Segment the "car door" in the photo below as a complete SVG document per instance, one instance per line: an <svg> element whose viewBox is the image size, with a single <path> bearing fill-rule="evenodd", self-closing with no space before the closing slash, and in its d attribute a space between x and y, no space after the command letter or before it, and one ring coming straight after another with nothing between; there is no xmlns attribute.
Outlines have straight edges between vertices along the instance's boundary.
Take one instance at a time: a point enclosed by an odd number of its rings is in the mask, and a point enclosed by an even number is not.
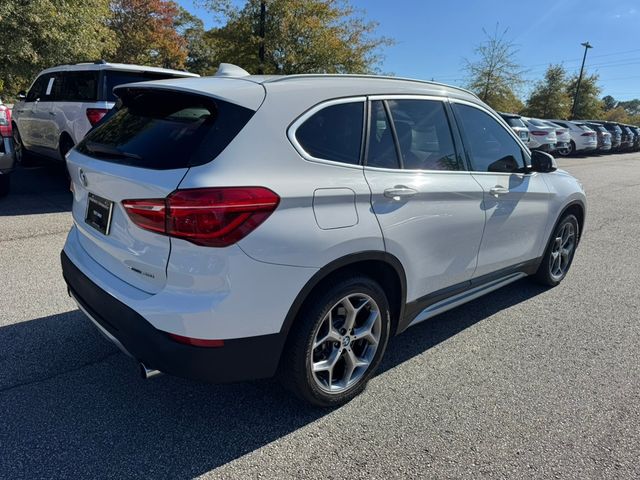
<svg viewBox="0 0 640 480"><path fill-rule="evenodd" d="M16 109L16 120L22 141L27 147L32 148L38 143L34 132L34 126L36 122L37 107L44 92L46 87L47 75L40 75L34 82L28 92L24 101Z"/></svg>
<svg viewBox="0 0 640 480"><path fill-rule="evenodd" d="M42 76L43 82L37 98L32 104L30 128L30 134L31 148L35 151L42 154L49 155L52 147L50 133L52 121L51 113L51 100L53 89L55 82L55 74L51 73Z"/></svg>
<svg viewBox="0 0 640 480"><path fill-rule="evenodd" d="M450 125L447 105L442 99L425 97L371 97L369 104L368 144L365 156L365 176L372 192L371 204L382 231L386 250L403 262L407 279L407 302L426 300L428 295L453 286L466 286L475 271L478 251L484 226L483 191L479 184L465 168L461 154L456 148Z"/></svg>
<svg viewBox="0 0 640 480"><path fill-rule="evenodd" d="M45 90L37 107L36 117L38 120L39 133L42 143L42 147L48 150L47 154L51 155L57 150L60 133L57 125L56 112L54 111L58 94L59 94L61 81L60 73L55 73L48 76L45 85Z"/></svg>
<svg viewBox="0 0 640 480"><path fill-rule="evenodd" d="M472 174L484 190L483 210L486 217L485 228L480 248L475 278L520 265L538 258L542 253L545 241L544 234L550 212L550 192L541 173L531 172L525 167L530 163L528 154L508 128L502 124L492 112L474 104L452 101L452 108L461 131L467 157Z"/></svg>

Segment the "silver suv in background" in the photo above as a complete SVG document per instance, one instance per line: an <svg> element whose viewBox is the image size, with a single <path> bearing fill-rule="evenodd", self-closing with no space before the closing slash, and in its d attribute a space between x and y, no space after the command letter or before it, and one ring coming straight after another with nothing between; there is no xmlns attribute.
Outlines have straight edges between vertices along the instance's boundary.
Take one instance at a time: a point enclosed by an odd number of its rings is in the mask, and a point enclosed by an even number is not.
<svg viewBox="0 0 640 480"><path fill-rule="evenodd" d="M113 88L121 84L153 80L199 76L188 72L135 65L108 63L102 60L92 63L84 63L58 66L44 70L37 77L27 92L20 92L19 99L13 110L13 134L17 160L20 161L25 153L32 152L55 159L62 160L68 151L83 138L88 131L114 106L116 99L113 93Z"/></svg>
<svg viewBox="0 0 640 480"><path fill-rule="evenodd" d="M528 145L531 150L540 150L546 152L552 152L556 150L557 141L556 128L549 125L537 119L522 117L522 119L529 130L529 141Z"/></svg>

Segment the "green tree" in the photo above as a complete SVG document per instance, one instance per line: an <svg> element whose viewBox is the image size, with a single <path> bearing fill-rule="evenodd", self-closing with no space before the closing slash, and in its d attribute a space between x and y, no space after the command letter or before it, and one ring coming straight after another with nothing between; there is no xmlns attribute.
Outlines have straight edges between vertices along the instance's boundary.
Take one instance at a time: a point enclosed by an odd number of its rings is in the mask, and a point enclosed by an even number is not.
<svg viewBox="0 0 640 480"><path fill-rule="evenodd" d="M500 33L497 25L495 30L491 35L483 28L486 39L474 51L476 59L472 61L465 59L465 67L468 77L467 85L469 89L476 93L480 99L497 110L504 111L517 111L523 107L516 93L523 84L523 71L515 59L517 51L514 43L507 38L508 28Z"/></svg>
<svg viewBox="0 0 640 480"><path fill-rule="evenodd" d="M217 65L216 50L213 42L204 27L204 23L200 18L196 17L181 7L178 16L176 17L174 25L179 35L185 40L187 53L185 65L186 70L203 75L211 74L215 72Z"/></svg>
<svg viewBox="0 0 640 480"><path fill-rule="evenodd" d="M622 123L629 123L630 117L623 107L619 106L604 112L602 119L604 120Z"/></svg>
<svg viewBox="0 0 640 480"><path fill-rule="evenodd" d="M605 112L613 109L616 108L616 107L618 103L616 99L610 95L608 95L602 98L603 108Z"/></svg>
<svg viewBox="0 0 640 480"><path fill-rule="evenodd" d="M4 96L13 97L18 91L26 88L40 70L55 65L97 59L113 51L115 44L115 36L107 25L111 12L108 0L2 0L0 4L0 36L2 43L0 50L0 91Z"/></svg>
<svg viewBox="0 0 640 480"><path fill-rule="evenodd" d="M539 118L555 118L559 119L568 118L571 110L571 99L567 93L568 82L566 72L562 65L550 65L545 74L544 79L536 83L528 100L525 110L526 115Z"/></svg>
<svg viewBox="0 0 640 480"><path fill-rule="evenodd" d="M374 35L378 24L364 20L361 11L356 10L345 0L247 0L241 8L235 8L227 0L210 0L204 2L211 11L226 21L226 25L208 32L209 42L216 51L216 61L234 63L253 73L278 74L313 73L368 73L377 71L381 60L381 48L392 43L389 39ZM266 6L266 14L261 25L261 2ZM264 52L264 62L260 56L261 46ZM260 35L263 26L264 38Z"/></svg>
<svg viewBox="0 0 640 480"><path fill-rule="evenodd" d="M618 102L618 106L622 107L630 116L636 116L640 115L640 99L634 99L627 101L622 101Z"/></svg>
<svg viewBox="0 0 640 480"><path fill-rule="evenodd" d="M597 74L589 75L585 74L582 79L575 109L574 119L596 119L601 117L603 113L603 103L600 99L601 89L598 84L599 77ZM578 75L576 75L569 80L567 88L567 93L574 99L578 80Z"/></svg>
<svg viewBox="0 0 640 480"><path fill-rule="evenodd" d="M111 0L112 17L109 24L117 38L117 47L114 53L107 58L115 62L138 64L180 69L184 68L187 57L187 41L177 32L176 27L181 12L177 4L170 0Z"/></svg>

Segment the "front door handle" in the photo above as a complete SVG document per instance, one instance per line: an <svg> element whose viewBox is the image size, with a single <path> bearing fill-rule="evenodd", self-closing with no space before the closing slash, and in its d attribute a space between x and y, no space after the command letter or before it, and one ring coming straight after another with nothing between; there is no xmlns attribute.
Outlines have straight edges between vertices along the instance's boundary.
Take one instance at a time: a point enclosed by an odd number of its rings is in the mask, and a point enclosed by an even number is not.
<svg viewBox="0 0 640 480"><path fill-rule="evenodd" d="M504 187L500 185L496 185L490 189L490 194L497 198L498 197L509 193L509 189Z"/></svg>
<svg viewBox="0 0 640 480"><path fill-rule="evenodd" d="M392 188L388 188L384 190L384 196L392 199L398 201L404 198L409 198L417 194L418 192L411 188L402 185L398 185Z"/></svg>

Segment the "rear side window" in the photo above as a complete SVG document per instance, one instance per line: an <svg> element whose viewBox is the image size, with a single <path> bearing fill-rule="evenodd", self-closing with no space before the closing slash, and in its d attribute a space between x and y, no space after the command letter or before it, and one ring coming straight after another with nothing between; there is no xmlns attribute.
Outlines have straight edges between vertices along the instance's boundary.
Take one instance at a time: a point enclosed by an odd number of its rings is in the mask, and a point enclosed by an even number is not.
<svg viewBox="0 0 640 480"><path fill-rule="evenodd" d="M359 164L362 139L364 108L364 101L330 105L314 114L298 127L295 133L296 139L302 148L310 155L316 158L350 164Z"/></svg>
<svg viewBox="0 0 640 480"><path fill-rule="evenodd" d="M107 120L89 133L76 149L86 155L106 161L159 170L183 168L206 163L214 159L233 139L248 122L254 111L231 103L193 94L147 89L128 89L121 93L122 106Z"/></svg>
<svg viewBox="0 0 640 480"><path fill-rule="evenodd" d="M103 82L104 94L102 95L106 101L112 102L116 102L116 97L113 92L113 89L117 86L129 83L175 78L175 76L156 72L142 72L130 71L104 70Z"/></svg>
<svg viewBox="0 0 640 480"><path fill-rule="evenodd" d="M402 162L402 168L413 170L458 170L459 168L453 141L444 105L441 101L427 100L399 99L401 100L387 100L390 114L394 125Z"/></svg>
<svg viewBox="0 0 640 480"><path fill-rule="evenodd" d="M98 71L68 71L60 74L61 84L58 92L56 95L56 100L60 101L83 102L95 102L97 98L98 76Z"/></svg>
<svg viewBox="0 0 640 480"><path fill-rule="evenodd" d="M519 145L509 132L487 113L477 108L462 104L454 103L452 106L454 110L455 116L461 126L466 148L469 154L473 170L480 172L503 172L508 173L523 172L525 167L523 153Z"/></svg>

